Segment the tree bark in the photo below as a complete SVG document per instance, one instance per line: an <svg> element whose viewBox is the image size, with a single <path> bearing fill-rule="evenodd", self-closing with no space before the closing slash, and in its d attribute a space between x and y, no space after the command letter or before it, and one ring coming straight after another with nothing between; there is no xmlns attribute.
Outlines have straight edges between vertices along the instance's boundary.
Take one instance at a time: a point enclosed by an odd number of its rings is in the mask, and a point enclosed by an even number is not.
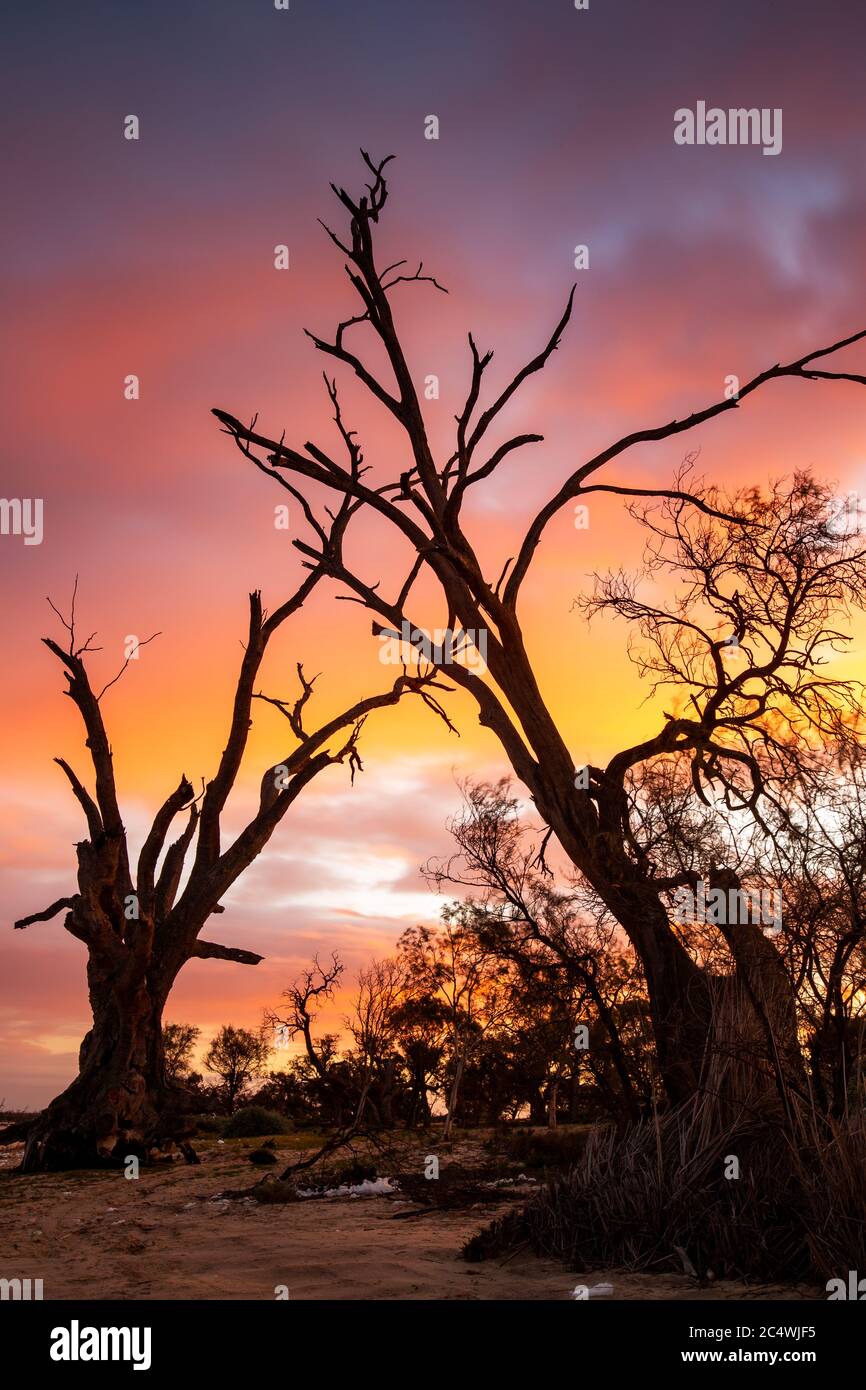
<svg viewBox="0 0 866 1390"><path fill-rule="evenodd" d="M549 1082L547 1101L547 1127L552 1130L558 1128L558 1116L557 1111L559 1087L559 1080L554 1078Z"/></svg>
<svg viewBox="0 0 866 1390"><path fill-rule="evenodd" d="M164 983L154 984L143 971L110 973L91 959L88 966L88 979L94 1023L80 1045L78 1077L39 1116L28 1134L21 1169L26 1172L94 1165L119 1166L131 1155L146 1163L154 1149L176 1142L184 1146L194 1127L189 1114L191 1097L181 1086L166 1082L162 1038L162 1014L167 992Z"/></svg>
<svg viewBox="0 0 866 1390"><path fill-rule="evenodd" d="M451 1134L456 1113L461 1082L466 1060L466 1047L462 1046L459 1051L449 1096L447 1111L443 1132L443 1138L447 1140Z"/></svg>

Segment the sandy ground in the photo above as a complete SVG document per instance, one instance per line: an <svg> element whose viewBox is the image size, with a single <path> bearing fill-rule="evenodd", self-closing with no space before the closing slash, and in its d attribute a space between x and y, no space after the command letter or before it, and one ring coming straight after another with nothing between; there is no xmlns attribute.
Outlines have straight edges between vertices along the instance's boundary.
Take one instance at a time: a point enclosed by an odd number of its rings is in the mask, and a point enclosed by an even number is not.
<svg viewBox="0 0 866 1390"><path fill-rule="evenodd" d="M404 1216L418 1207L397 1196L337 1197L278 1205L220 1199L221 1191L251 1188L262 1174L244 1159L256 1141L239 1141L222 1146L212 1141L200 1147L201 1167L176 1164L143 1171L137 1180L126 1180L121 1172L20 1177L9 1171L18 1149L0 1150L6 1170L0 1174L0 1277L43 1278L45 1299L275 1299L277 1286L286 1286L289 1298L316 1300L570 1300L576 1284L612 1283L614 1299L796 1299L822 1296L814 1290L720 1282L702 1290L687 1276L634 1274L612 1270L578 1274L524 1252L507 1259L468 1265L459 1255L463 1241L508 1207L506 1203Z"/></svg>

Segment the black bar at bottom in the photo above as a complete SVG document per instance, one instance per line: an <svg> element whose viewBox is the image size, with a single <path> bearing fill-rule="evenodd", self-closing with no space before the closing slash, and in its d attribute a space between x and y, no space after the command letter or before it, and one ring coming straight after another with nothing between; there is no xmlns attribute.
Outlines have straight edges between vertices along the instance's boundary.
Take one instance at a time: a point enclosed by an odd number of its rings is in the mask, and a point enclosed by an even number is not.
<svg viewBox="0 0 866 1390"><path fill-rule="evenodd" d="M653 1371L701 1374L708 1365L753 1368L769 1375L796 1365L817 1375L850 1374L862 1354L866 1317L856 1301L668 1301L456 1302L288 1301L257 1302L67 1301L0 1303L0 1358L7 1367L18 1362L42 1376L92 1378L102 1369L143 1377L182 1374L203 1384L225 1385L230 1376L269 1387L275 1374L288 1385L321 1373L331 1381L343 1366L347 1373L377 1367L377 1380L403 1383L411 1366L422 1382L448 1367L466 1372L476 1365L488 1381L500 1366L509 1384L520 1376L519 1365L527 1355L539 1374L559 1366L582 1378L592 1371L630 1377Z"/></svg>

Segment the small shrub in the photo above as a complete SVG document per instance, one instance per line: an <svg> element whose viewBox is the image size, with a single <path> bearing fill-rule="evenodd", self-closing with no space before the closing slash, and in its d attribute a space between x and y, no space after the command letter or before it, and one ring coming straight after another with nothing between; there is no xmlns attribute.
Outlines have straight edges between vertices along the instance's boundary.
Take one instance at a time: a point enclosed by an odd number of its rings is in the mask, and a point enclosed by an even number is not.
<svg viewBox="0 0 866 1390"><path fill-rule="evenodd" d="M251 1152L248 1156L250 1163L258 1166L275 1165L278 1161L277 1157L271 1148L263 1146Z"/></svg>
<svg viewBox="0 0 866 1390"><path fill-rule="evenodd" d="M261 1182L252 1189L251 1196L261 1204L284 1204L295 1203L301 1200L291 1183L274 1178L270 1178Z"/></svg>
<svg viewBox="0 0 866 1390"><path fill-rule="evenodd" d="M200 1115L195 1117L196 1131L197 1135L211 1135L222 1136L227 1123L227 1117L216 1115Z"/></svg>
<svg viewBox="0 0 866 1390"><path fill-rule="evenodd" d="M589 1135L589 1128L568 1127L550 1130L522 1129L511 1132L505 1140L504 1148L508 1157L518 1162L525 1168L565 1168L577 1162L583 1157Z"/></svg>
<svg viewBox="0 0 866 1390"><path fill-rule="evenodd" d="M332 1185L336 1187L343 1185L352 1186L368 1181L375 1181L379 1175L374 1164L357 1160L353 1161L341 1167L337 1168L333 1176Z"/></svg>
<svg viewBox="0 0 866 1390"><path fill-rule="evenodd" d="M242 1108L229 1118L223 1131L224 1138L245 1138L288 1133L291 1127L289 1121L277 1112L258 1105L252 1105Z"/></svg>

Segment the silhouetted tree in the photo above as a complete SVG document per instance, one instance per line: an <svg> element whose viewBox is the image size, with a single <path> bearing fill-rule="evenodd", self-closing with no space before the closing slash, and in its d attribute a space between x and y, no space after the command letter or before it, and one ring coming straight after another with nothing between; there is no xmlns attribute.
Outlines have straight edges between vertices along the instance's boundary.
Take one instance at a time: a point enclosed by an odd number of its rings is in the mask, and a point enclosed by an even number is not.
<svg viewBox="0 0 866 1390"><path fill-rule="evenodd" d="M546 839L539 844L519 817L518 804L505 780L493 785L468 782L463 787L464 807L449 825L458 850L445 861L428 863L425 874L437 887L456 886L471 889L474 895L464 907L465 918L483 950L513 966L509 981L512 1001L506 1014L515 1022L530 1013L522 1031L521 1065L534 1061L534 1072L525 1096L533 1121L540 1122L544 1107L555 1121L560 1084L567 1071L576 1082L578 1069L567 1066L563 1029L570 1027L569 1051L574 1050L574 1028L581 1023L592 1030L595 1067L589 1069L605 1092L605 1107L619 1118L635 1120L650 1097L651 1084L624 1044L619 1022L623 1003L643 996L643 983L621 949L615 921L599 899L578 880L559 888L544 858Z"/></svg>
<svg viewBox="0 0 866 1390"><path fill-rule="evenodd" d="M301 791L326 768L346 761L353 772L361 766L357 742L369 712L398 702L405 693L418 693L431 708L439 709L430 681L403 673L388 691L359 701L310 732L305 726L306 707L314 687L297 665L302 692L296 700L269 697L256 690L261 665L272 637L303 604L325 571L317 564L289 599L267 615L258 592L250 594L248 631L235 692L227 740L214 775L199 798L185 775L157 812L133 868L117 792L111 747L103 716L103 698L118 677L95 690L85 664L93 642L77 636L74 594L65 643L42 639L63 667L68 695L81 715L94 776L94 795L63 758L57 759L83 812L89 835L77 845L78 890L14 924L21 929L65 911L64 928L86 946L88 987L94 1022L80 1048L78 1077L36 1120L28 1134L22 1165L24 1171L87 1165L132 1154L146 1156L153 1145L169 1140L184 1142L191 1129L185 1092L166 1078L161 1022L166 1000L180 970L192 958L215 959L255 966L262 958L255 952L200 939L210 916L223 912L221 898L259 854ZM222 816L241 767L250 729L254 698L265 701L287 719L294 746L262 775L258 808L240 832L224 844ZM315 524L320 544L336 559L354 505L348 497L334 513L329 532ZM176 815L187 812L186 826L166 850L166 838ZM192 864L181 888L187 857Z"/></svg>
<svg viewBox="0 0 866 1390"><path fill-rule="evenodd" d="M393 295L410 283L437 281L391 258L383 269L373 246L388 194L385 166L362 152L371 179L361 197L333 188L349 222L344 234L325 228L345 260L359 308L340 323L332 339L310 334L318 351L350 368L401 431L407 453L391 481L359 475L357 438L343 421L335 381L326 382L347 462L311 441L299 449L219 409L214 412L243 454L280 486L321 487L374 513L407 552L406 577L393 599L352 564L298 538L294 545L374 615L374 632L407 632L422 664L439 662L410 611L422 573L439 586L448 628L484 635L486 673L452 660L447 673L475 702L481 723L492 731L546 824L587 882L628 934L645 974L660 1069L670 1098L682 1101L694 1095L718 1018L738 1013L718 1006L735 991L749 1032L763 1028L760 1012L771 998L785 1057L796 1066L797 1043L789 994L774 946L750 928L730 933L736 973L721 980L696 962L672 922L663 896L672 883L657 874L631 823L627 782L633 769L674 753L688 761L697 793L716 797L724 815L737 808L756 816L790 770L805 739L822 733L855 699L853 688L821 675L823 658L842 640L837 613L863 601L866 571L860 541L835 527L828 490L803 477L762 497L755 489L728 498L681 470L670 487L637 488L609 475L609 464L636 446L669 440L745 406L754 394L777 380L866 382L865 376L823 367L827 357L865 338L866 330L757 374L727 396L681 419L631 431L579 465L558 483L494 578L469 536L464 502L518 451L541 440L539 433L519 433L481 451L522 385L548 363L570 319L574 290L547 344L482 405L492 352L481 353L469 335L470 381L452 449L437 459L394 315ZM645 599L632 580L620 574L601 580L586 609L623 615L648 648L643 667L652 677L677 684L676 698L654 734L575 775L573 757L544 695L521 629L517 601L547 527L562 510L598 493L647 500L648 563L655 579L681 585L668 607ZM382 375L349 345L349 336L367 331L389 374ZM736 643L737 664L727 660Z"/></svg>
<svg viewBox="0 0 866 1390"><path fill-rule="evenodd" d="M448 1077L444 1137L449 1138L456 1117L464 1071L488 1032L499 1023L504 1014L506 999L502 986L504 973L501 963L480 943L468 924L469 911L464 904L452 904L443 910L442 926L436 929L425 926L410 927L401 936L398 943L399 956L405 973L407 993L414 997L435 1000L442 1009L446 1022L448 1043L447 1066Z"/></svg>
<svg viewBox="0 0 866 1390"><path fill-rule="evenodd" d="M432 1115L429 1098L437 1073L441 1067L447 1039L448 1012L444 1001L437 998L409 992L403 997L396 1007L393 1020L397 1042L408 1078L411 1101L407 1119L410 1126L429 1124Z"/></svg>
<svg viewBox="0 0 866 1390"><path fill-rule="evenodd" d="M276 1030L280 1030L287 1039L293 1039L300 1034L303 1039L306 1055L313 1070L319 1077L324 1077L331 1052L315 1045L312 1032L315 1013L327 1002L331 1000L344 968L337 954L333 952L330 966L321 966L317 955L311 968L305 969L300 978L284 990L281 996L283 1003L277 1010L266 1010L266 1022Z"/></svg>
<svg viewBox="0 0 866 1390"><path fill-rule="evenodd" d="M182 1080L189 1072L193 1048L200 1034L200 1029L192 1025L176 1023L163 1024L162 1036L165 1075L167 1082L176 1082Z"/></svg>
<svg viewBox="0 0 866 1390"><path fill-rule="evenodd" d="M263 1036L241 1028L237 1029L230 1025L224 1025L212 1041L205 1057L205 1065L209 1071L219 1077L221 1095L226 1111L231 1114L252 1080L262 1075L269 1057L269 1044Z"/></svg>
<svg viewBox="0 0 866 1390"><path fill-rule="evenodd" d="M390 1122L390 1104L394 1083L395 1060L393 1046L397 1031L397 1010L404 984L403 963L395 958L372 962L360 970L353 1014L345 1021L356 1043L358 1061L361 1069L360 1091L354 1123L360 1124L370 1100L370 1090L377 1067L383 1069L380 1103L376 1109L379 1123Z"/></svg>

